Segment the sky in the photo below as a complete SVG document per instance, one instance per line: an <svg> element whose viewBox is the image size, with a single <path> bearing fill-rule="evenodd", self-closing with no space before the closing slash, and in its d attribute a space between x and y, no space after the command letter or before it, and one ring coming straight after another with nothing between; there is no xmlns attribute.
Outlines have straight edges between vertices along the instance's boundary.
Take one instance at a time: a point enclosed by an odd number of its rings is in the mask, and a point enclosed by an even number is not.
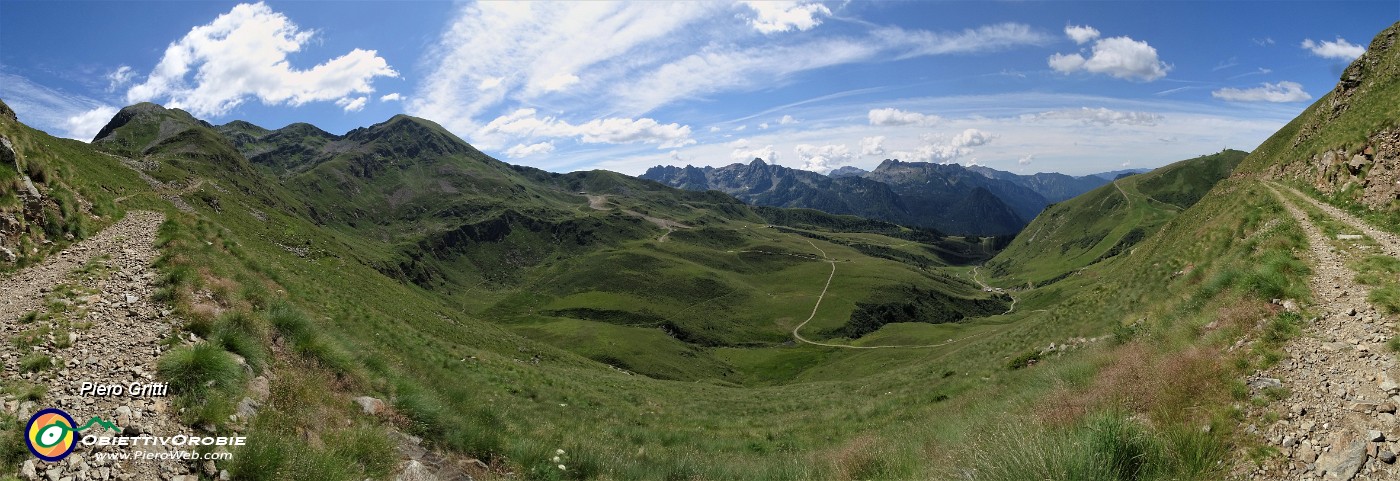
<svg viewBox="0 0 1400 481"><path fill-rule="evenodd" d="M1165 164L1230 148L1250 150L1332 88L1348 63L1363 53L1374 35L1400 18L1400 1L1053 2L1049 1L905 2L434 2L430 1L98 2L0 0L0 97L28 124L52 134L87 141L123 106L147 100L183 110L216 125L242 119L271 129L306 121L338 135L404 113L435 121L481 150L505 161L561 172L601 168L636 175L655 165L724 165L760 157L769 162L823 173L843 165L871 169L885 159L982 165L1018 173L1061 172L1075 175Z"/></svg>

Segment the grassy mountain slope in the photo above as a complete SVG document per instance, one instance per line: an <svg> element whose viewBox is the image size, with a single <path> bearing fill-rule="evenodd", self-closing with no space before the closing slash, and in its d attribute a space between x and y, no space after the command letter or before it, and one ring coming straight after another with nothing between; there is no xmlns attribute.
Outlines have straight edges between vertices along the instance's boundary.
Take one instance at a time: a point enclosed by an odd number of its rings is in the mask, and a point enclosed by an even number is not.
<svg viewBox="0 0 1400 481"><path fill-rule="evenodd" d="M115 220L121 214L112 201L120 196L131 194L140 181L132 172L114 172L111 179L92 178L79 173L94 170L108 170L114 160L88 149L82 142L48 137L22 124L4 103L0 102L0 184L0 262L0 271L7 271L28 265L64 248L74 240L83 238Z"/></svg>
<svg viewBox="0 0 1400 481"><path fill-rule="evenodd" d="M1396 24L1377 35L1365 53L1344 70L1338 85L1260 146L1256 155L1250 157L1241 168L1268 177L1286 180L1326 201L1350 210L1392 230L1400 229L1400 166L1400 119L1394 106L1400 103L1400 31L1400 24Z"/></svg>
<svg viewBox="0 0 1400 481"><path fill-rule="evenodd" d="M1007 369L1008 362L1047 343L1101 335L1150 306L1168 263L1124 278L1122 298L1101 296L1094 283L1151 264L1106 262L1084 277L1024 295L1013 312L948 323L894 323L845 342L858 346L927 345L931 347L854 350L777 342L784 329L808 315L828 266L816 259L815 246L837 261L831 289L806 332L812 338L835 336L862 303L894 301L871 294L892 294L891 285L939 286L972 297L974 288L917 241L933 234L814 213L752 210L713 194L685 193L607 173L557 175L512 168L527 190L559 186L556 195L572 200L574 219L598 221L618 243L540 264L522 279L459 294L386 276L371 260L389 250L337 216L320 226L307 207L263 208L260 199L289 195L270 181L267 192L212 187L231 184L207 159L152 157L153 170L200 182L200 189L180 194L196 213L177 215L165 231L166 287L190 329L207 333L234 332L231 317L209 315L208 303L266 325L264 344L227 343L244 354L265 352L277 377L275 400L253 420L253 443L236 462L226 465L237 477L291 479L313 471L328 479L361 479L380 469L363 462L384 456L381 430L398 429L424 436L433 447L484 459L497 469L529 478L895 479L948 477L947 467L972 465L995 412L1022 412L1061 385L1089 386L1098 367L1116 358L1099 343L1085 343L1036 369ZM659 327L630 326L595 311L610 305L684 316L685 300L702 300L707 279L755 302L721 300L695 307L694 332L708 336L706 321L753 314L726 311L736 304L767 313L724 328L713 346L683 340ZM1181 254L1164 247L1176 263L1211 257L1230 258L1237 229L1258 229L1219 221L1258 204L1212 199L1208 217L1180 226L1212 240L1210 250ZM348 397L367 394L390 401L394 415L378 418L357 415ZM219 425L233 406L222 397L202 399L191 420ZM300 432L333 441L286 458ZM91 180L126 168L112 161L81 174ZM1194 412L1194 400L1154 403L1166 410ZM668 231L645 218L659 215L688 226ZM550 459L557 448L567 452L562 473ZM627 225L640 225L645 237L629 238ZM596 209L580 191L601 197ZM931 304L909 303L915 312Z"/></svg>
<svg viewBox="0 0 1400 481"><path fill-rule="evenodd" d="M1052 282L1094 263L1125 252L1157 230L1162 224L1193 204L1218 182L1226 177L1247 154L1241 151L1227 150L1219 153L1178 162L1147 173L1124 177L1075 198L1051 206L1022 231L997 257L987 263L988 274L1004 285L1037 285Z"/></svg>
<svg viewBox="0 0 1400 481"><path fill-rule="evenodd" d="M1010 479L1208 480L1229 478L1228 462L1278 456L1278 450L1249 441L1243 405L1270 406L1277 394L1248 387L1244 377L1281 359L1280 346L1312 313L1285 313L1269 299L1309 301L1301 231L1267 191L1243 174L1225 178L1204 193L1199 168L1132 177L1065 204L1063 216L1089 227L1116 195L1140 220L1166 216L1132 248L1081 267L1061 281L1016 293L1015 308L950 322L895 322L855 338L836 338L864 303L904 300L893 312L922 312L938 302L909 302L901 286L944 290L971 302L997 299L974 291L969 267L948 266L939 252L974 251L983 244L966 238L936 248L927 233L803 211L752 210L718 194L686 193L608 173L555 174L478 162L504 179L510 206L525 211L490 229L460 229L503 217L488 189L473 202L454 198L442 211L371 205L395 192L379 175L422 176L423 161L400 154L323 161L324 174L361 188L337 191L308 177L284 191L266 176L267 192L228 189L181 193L196 212L175 215L164 234L163 284L190 329L219 334L229 350L265 353L276 375L273 400L252 423L253 442L225 466L239 479L355 479L392 477L392 470L365 461L394 458L387 431L400 430L423 436L428 447L487 462L475 478L574 479ZM466 286L447 276L436 282L413 282L386 272L383 260L417 251L428 272L433 262L483 277L477 263L534 248L545 249L522 259L525 274ZM811 315L805 335L862 349L779 342L777 334ZM220 172L187 158L168 170L225 186ZM223 429L229 403L210 398L190 415ZM442 238L442 251L414 248L422 241L456 231L499 234L461 243ZM359 394L388 400L389 413L366 417L348 399ZM547 246L586 232L605 240L568 249ZM831 267L816 249L835 261L830 289L819 308L812 308ZM286 209L261 209L259 198L292 195ZM100 183L105 167L74 171L78 182ZM207 314L209 302L253 320L245 322ZM262 326L255 343L236 340L245 325ZM353 166L372 162L383 169L357 178ZM1074 262L1051 250L1051 268ZM1363 111L1369 97L1353 96L1351 110ZM1011 272L1052 276L1055 268ZM1214 172L1229 172L1227 151ZM340 209L330 199L351 196Z"/></svg>

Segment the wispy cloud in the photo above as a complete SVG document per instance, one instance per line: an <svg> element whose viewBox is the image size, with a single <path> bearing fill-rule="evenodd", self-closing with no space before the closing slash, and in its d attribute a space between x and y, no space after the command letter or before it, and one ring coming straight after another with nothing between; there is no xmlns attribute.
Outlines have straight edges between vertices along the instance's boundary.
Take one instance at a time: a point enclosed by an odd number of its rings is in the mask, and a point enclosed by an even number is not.
<svg viewBox="0 0 1400 481"><path fill-rule="evenodd" d="M1228 80L1232 80L1249 76L1260 75L1265 75L1270 74L1274 70L1266 68L1260 67L1256 69L1256 70L1235 75L1227 78Z"/></svg>
<svg viewBox="0 0 1400 481"><path fill-rule="evenodd" d="M89 142L116 112L115 108L96 99L39 85L22 76L0 72L0 96L17 114L22 122L55 135Z"/></svg>
<svg viewBox="0 0 1400 481"><path fill-rule="evenodd" d="M1101 107L1097 108L1082 107L1078 109L1066 109L1023 115L1021 119L1035 121L1058 120L1066 120L1091 125L1107 126L1117 124L1123 125L1152 126L1163 120L1163 116L1152 112L1122 111L1113 110Z"/></svg>
<svg viewBox="0 0 1400 481"><path fill-rule="evenodd" d="M577 125L552 117L538 117L536 109L521 109L493 120L480 130L481 135L503 134L516 138L573 138L584 143L635 143L658 144L660 148L672 148L696 143L690 138L691 128L674 123L664 125L650 118L635 119L615 118L597 119Z"/></svg>
<svg viewBox="0 0 1400 481"><path fill-rule="evenodd" d="M1235 102L1272 102L1276 103L1293 102L1300 102L1309 100L1313 97L1305 92L1299 83L1288 81L1282 81L1274 84L1264 83L1257 87L1247 89L1227 88L1220 89L1212 92L1212 96L1219 99Z"/></svg>

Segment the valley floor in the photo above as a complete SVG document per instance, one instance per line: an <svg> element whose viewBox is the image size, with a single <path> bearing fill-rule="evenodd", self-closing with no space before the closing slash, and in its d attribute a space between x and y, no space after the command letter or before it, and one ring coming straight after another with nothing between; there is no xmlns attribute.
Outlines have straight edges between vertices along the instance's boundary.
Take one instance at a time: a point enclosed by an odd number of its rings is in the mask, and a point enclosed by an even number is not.
<svg viewBox="0 0 1400 481"><path fill-rule="evenodd" d="M1320 203L1284 185L1268 184L1271 189L1306 232L1314 265L1310 282L1315 306L1303 306L1317 316L1286 347L1284 360L1248 379L1251 392L1281 399L1257 410L1251 418L1257 423L1244 428L1281 453L1261 466L1242 458L1234 470L1237 477L1251 479L1390 480L1400 476L1395 453L1400 450L1400 426L1395 415L1400 393L1395 356L1384 348L1385 341L1392 337L1396 323L1367 299L1372 289L1357 280L1356 263L1368 256L1381 255L1395 257L1400 254L1400 238L1378 230L1334 207ZM1332 232L1359 232L1364 234L1324 235L1330 222ZM1300 309L1290 301L1281 301L1288 310Z"/></svg>

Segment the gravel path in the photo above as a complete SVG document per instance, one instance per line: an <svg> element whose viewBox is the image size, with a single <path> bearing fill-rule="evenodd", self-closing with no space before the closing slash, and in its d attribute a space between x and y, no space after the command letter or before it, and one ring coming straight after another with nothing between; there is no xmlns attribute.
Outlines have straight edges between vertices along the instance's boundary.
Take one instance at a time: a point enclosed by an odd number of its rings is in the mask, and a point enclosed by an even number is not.
<svg viewBox="0 0 1400 481"><path fill-rule="evenodd" d="M97 396L77 394L82 382L119 385L129 389L131 383L153 384L157 360L164 348L159 342L177 324L151 300L156 273L150 266L157 254L153 242L163 215L151 212L130 212L123 220L39 264L0 279L0 332L6 340L0 347L5 392L0 399L6 412L25 422L39 409L54 407L69 413L80 426L95 416L117 424L126 436L194 434L178 423L169 397ZM192 468L178 461L104 459L99 453L136 453L170 449L165 447L101 447L78 445L69 457L53 464L30 457L16 474L22 479L74 480L131 479L182 479ZM47 388L38 400L20 394L35 388ZM95 427L85 433L96 434L103 428Z"/></svg>
<svg viewBox="0 0 1400 481"><path fill-rule="evenodd" d="M1305 325L1303 334L1286 344L1284 360L1249 379L1250 393L1257 395L1287 391L1285 398L1262 409L1280 414L1278 421L1262 425L1261 416L1250 417L1261 424L1250 424L1244 428L1280 450L1282 458L1275 457L1256 468L1251 460L1241 460L1236 472L1251 479L1393 480L1400 476L1393 454L1400 450L1400 429L1395 414L1400 386L1393 382L1395 359L1383 345L1394 333L1395 322L1367 303L1368 287L1354 282L1355 273L1345 265L1355 249L1338 249L1293 201L1274 189L1274 193L1306 232L1314 270L1309 282L1314 295L1312 310L1320 317ZM1374 238L1392 252L1400 245L1379 235ZM1351 224L1354 220L1327 212L1335 218ZM1297 308L1284 301L1285 308Z"/></svg>

